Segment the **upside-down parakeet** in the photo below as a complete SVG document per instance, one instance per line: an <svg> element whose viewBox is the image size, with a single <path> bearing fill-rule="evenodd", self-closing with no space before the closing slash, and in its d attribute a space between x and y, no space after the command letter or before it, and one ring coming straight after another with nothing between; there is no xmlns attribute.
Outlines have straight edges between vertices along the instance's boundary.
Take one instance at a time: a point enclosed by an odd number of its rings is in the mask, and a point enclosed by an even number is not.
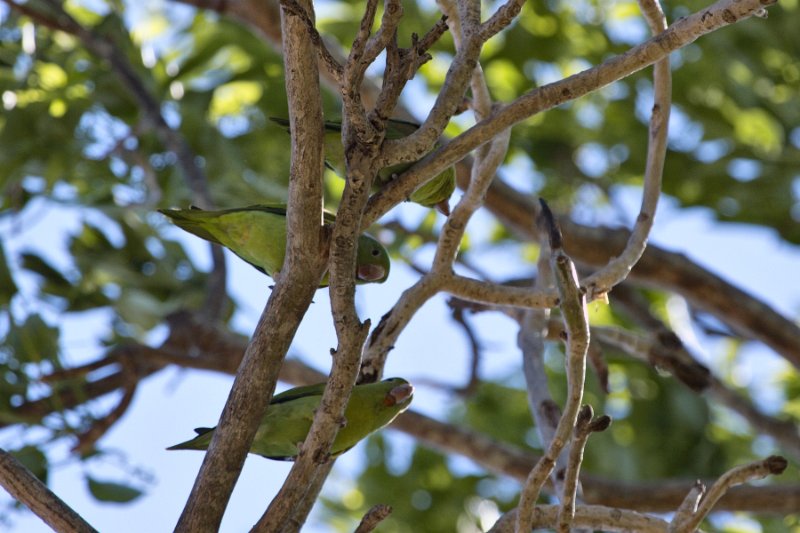
<svg viewBox="0 0 800 533"><path fill-rule="evenodd" d="M428 207L434 207L445 215L449 214L449 199L455 188L455 169L451 166L413 192L408 199L413 202ZM324 143L326 165L341 177L345 177L345 157L341 137L341 122L335 121L327 121L323 124L325 128ZM415 123L396 119L388 119L386 127L386 139L394 140L402 138L411 134L421 126ZM397 176L412 166L416 162L408 162L381 169L375 178L373 188L377 190ZM288 129L290 122L286 119L270 116L271 120Z"/></svg>
<svg viewBox="0 0 800 533"><path fill-rule="evenodd" d="M215 211L208 211L193 207L189 209L163 209L159 210L181 228L204 239L224 246L265 274L271 276L280 270L284 262L287 237L286 206L282 204L266 204ZM365 233L358 237L357 262L355 277L357 283L381 283L387 279L390 268L388 252L377 240ZM329 274L325 273L320 286L327 286ZM335 220L333 215L325 213L326 224Z"/></svg>
<svg viewBox="0 0 800 533"><path fill-rule="evenodd" d="M293 388L273 397L257 430L250 452L267 458L281 460L294 460L298 453L297 444L305 440L323 393L325 383L315 385ZM348 450L365 437L390 423L396 416L408 408L413 397L413 386L402 378L393 378L374 383L355 385L345 411L345 425L339 429L331 449L331 455L336 456ZM196 428L197 435L194 439L169 447L169 450L184 449L207 450L215 428Z"/></svg>

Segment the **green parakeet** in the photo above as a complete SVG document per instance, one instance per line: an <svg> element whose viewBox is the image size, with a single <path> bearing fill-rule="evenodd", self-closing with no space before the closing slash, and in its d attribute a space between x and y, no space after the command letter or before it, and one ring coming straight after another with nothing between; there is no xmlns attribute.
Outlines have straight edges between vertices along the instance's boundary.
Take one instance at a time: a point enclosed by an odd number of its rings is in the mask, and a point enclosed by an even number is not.
<svg viewBox="0 0 800 533"><path fill-rule="evenodd" d="M216 211L207 211L194 207L190 209L160 209L159 212L171 218L174 223L183 229L206 240L225 246L241 258L262 272L270 276L281 270L284 260L287 236L286 215L286 206L282 204L266 204ZM357 263L355 275L357 283L381 283L387 279L390 268L388 252L377 240L365 233L358 238ZM326 223L333 222L334 216L325 212ZM320 286L326 286L328 282L328 275L326 272Z"/></svg>
<svg viewBox="0 0 800 533"><path fill-rule="evenodd" d="M434 207L445 215L449 215L449 199L455 188L455 167L450 167L413 192L409 198L413 202L428 207ZM326 164L332 170L340 176L345 176L345 160L344 151L341 139L341 122L333 121L326 121L324 125L325 129L324 144ZM387 123L386 138L392 140L402 138L411 134L419 128L419 124L390 118ZM412 166L416 162L408 162L381 169L375 179L374 189L378 189ZM290 122L286 119L270 116L271 120L288 129Z"/></svg>
<svg viewBox="0 0 800 533"><path fill-rule="evenodd" d="M297 444L304 441L310 428L316 409L319 405L325 384L293 388L273 397L260 424L249 452L271 459L282 460L294 460L298 453ZM336 456L352 448L357 442L388 424L399 414L408 408L413 397L413 386L402 378L393 378L374 383L355 385L345 412L346 423L339 430L332 446L331 455ZM215 428L196 428L197 435L194 439L169 447L169 450L184 449L207 450Z"/></svg>

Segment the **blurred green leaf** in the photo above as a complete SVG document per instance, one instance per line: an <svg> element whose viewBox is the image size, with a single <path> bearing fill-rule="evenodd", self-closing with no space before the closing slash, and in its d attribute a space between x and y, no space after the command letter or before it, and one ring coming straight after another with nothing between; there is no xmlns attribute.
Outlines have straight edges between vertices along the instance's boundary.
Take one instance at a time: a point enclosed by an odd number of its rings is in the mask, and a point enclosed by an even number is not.
<svg viewBox="0 0 800 533"><path fill-rule="evenodd" d="M87 485L90 492L97 500L105 502L122 503L128 503L140 497L143 492L131 486L114 482L100 481L90 476L86 476Z"/></svg>
<svg viewBox="0 0 800 533"><path fill-rule="evenodd" d="M11 324L4 346L10 350L15 360L20 363L39 363L45 360L54 360L58 358L59 346L58 342L60 333L58 327L49 326L39 315L34 314L28 316L22 324Z"/></svg>
<svg viewBox="0 0 800 533"><path fill-rule="evenodd" d="M49 468L47 457L39 448L32 446L26 446L16 450L11 450L10 453L32 473L41 481L46 484L48 480Z"/></svg>
<svg viewBox="0 0 800 533"><path fill-rule="evenodd" d="M0 241L0 308L7 307L10 303L14 295L18 292L18 288L14 280L10 270L7 257L5 252L5 248Z"/></svg>

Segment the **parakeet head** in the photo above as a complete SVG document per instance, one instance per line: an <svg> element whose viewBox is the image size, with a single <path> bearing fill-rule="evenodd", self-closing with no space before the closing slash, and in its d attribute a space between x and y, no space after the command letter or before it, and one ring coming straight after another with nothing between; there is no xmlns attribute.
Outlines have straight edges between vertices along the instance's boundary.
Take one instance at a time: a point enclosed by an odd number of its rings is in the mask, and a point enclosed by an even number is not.
<svg viewBox="0 0 800 533"><path fill-rule="evenodd" d="M362 234L359 238L358 243L356 274L357 283L382 283L388 278L390 267L390 263L387 250L374 238L366 234Z"/></svg>

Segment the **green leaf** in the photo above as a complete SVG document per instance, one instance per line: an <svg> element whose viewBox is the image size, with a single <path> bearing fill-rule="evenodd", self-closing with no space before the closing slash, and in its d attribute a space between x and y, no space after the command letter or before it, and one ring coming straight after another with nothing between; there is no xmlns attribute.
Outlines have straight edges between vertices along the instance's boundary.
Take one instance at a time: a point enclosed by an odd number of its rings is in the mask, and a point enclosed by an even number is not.
<svg viewBox="0 0 800 533"><path fill-rule="evenodd" d="M10 452L12 455L40 480L46 484L48 477L48 463L47 458L41 450L33 446L27 446Z"/></svg>
<svg viewBox="0 0 800 533"><path fill-rule="evenodd" d="M143 492L133 487L119 483L103 481L100 481L92 477L87 475L86 479L90 493L99 501L119 503L127 503L132 501L141 496Z"/></svg>
<svg viewBox="0 0 800 533"><path fill-rule="evenodd" d="M9 268L4 248L1 241L0 244L0 307L8 306L12 298L18 291L18 289L14 281L13 277Z"/></svg>
<svg viewBox="0 0 800 533"><path fill-rule="evenodd" d="M50 289L46 292L52 292L59 295L64 295L64 292L72 288L70 281L59 271L40 256L33 253L26 252L21 254L22 264L22 268L26 269L39 275L45 280L46 284Z"/></svg>
<svg viewBox="0 0 800 533"><path fill-rule="evenodd" d="M48 325L39 315L29 315L22 325L12 324L5 342L6 346L11 349L15 359L20 363L32 362L36 363L46 360L56 360L58 352L59 329Z"/></svg>

